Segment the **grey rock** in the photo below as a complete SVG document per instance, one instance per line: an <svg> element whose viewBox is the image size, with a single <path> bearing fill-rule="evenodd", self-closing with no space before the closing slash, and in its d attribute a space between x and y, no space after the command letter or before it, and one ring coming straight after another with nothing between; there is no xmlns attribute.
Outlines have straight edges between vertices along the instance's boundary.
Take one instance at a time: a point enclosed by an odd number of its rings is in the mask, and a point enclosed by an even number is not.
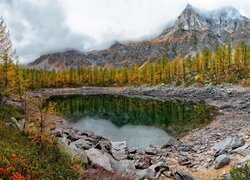
<svg viewBox="0 0 250 180"><path fill-rule="evenodd" d="M178 169L175 173L174 177L172 178L175 180L195 180L195 178L189 173L179 170Z"/></svg>
<svg viewBox="0 0 250 180"><path fill-rule="evenodd" d="M227 152L232 149L233 149L243 146L245 143L245 141L241 138L237 136L230 136L226 138L219 142L214 145L215 152L215 156L218 156Z"/></svg>
<svg viewBox="0 0 250 180"><path fill-rule="evenodd" d="M135 154L137 151L137 149L135 148L131 148L128 150L129 154Z"/></svg>
<svg viewBox="0 0 250 180"><path fill-rule="evenodd" d="M159 178L161 174L165 171L169 171L170 170L169 166L168 166L163 162L159 162L155 164L150 166L148 169L150 169L154 172L155 176L155 178Z"/></svg>
<svg viewBox="0 0 250 180"><path fill-rule="evenodd" d="M83 162L87 164L88 163L88 159L86 153L82 150L77 148L74 144L72 146L72 142L69 146L69 140L65 137L61 138L59 138L58 143L60 146L61 147L62 147L64 151L70 155L70 156L80 158Z"/></svg>
<svg viewBox="0 0 250 180"><path fill-rule="evenodd" d="M11 122L17 129L22 130L23 126L23 123L21 122L19 122L15 119L17 118L11 117L10 120Z"/></svg>
<svg viewBox="0 0 250 180"><path fill-rule="evenodd" d="M234 162L232 166L234 167L240 165L244 164L250 161L250 155L248 155L242 159L235 162Z"/></svg>
<svg viewBox="0 0 250 180"><path fill-rule="evenodd" d="M103 152L109 153L111 148L111 143L110 141L106 139L102 139L98 141L98 140L94 138L90 139L93 141L90 141L94 143L98 142L99 143L95 144L95 148L96 148L102 151Z"/></svg>
<svg viewBox="0 0 250 180"><path fill-rule="evenodd" d="M248 149L237 149L239 150L235 151L236 153L241 155L241 156L245 157L249 155L250 155L250 150Z"/></svg>
<svg viewBox="0 0 250 180"><path fill-rule="evenodd" d="M108 155L109 154L103 153L99 150L94 148L92 148L88 150L85 150L85 152L88 158L91 162L92 163L96 165L101 166L107 170L109 171L113 171L113 168L111 167L110 158Z"/></svg>
<svg viewBox="0 0 250 180"><path fill-rule="evenodd" d="M239 154L244 157L248 155L250 155L250 150L248 149L246 148L248 148L250 144L248 143L245 144L245 145L236 149L232 150L231 154L232 153L236 153Z"/></svg>
<svg viewBox="0 0 250 180"><path fill-rule="evenodd" d="M136 179L138 180L149 179L153 179L154 177L154 172L150 169L143 169L145 170L140 170L136 172Z"/></svg>
<svg viewBox="0 0 250 180"><path fill-rule="evenodd" d="M126 141L116 142L112 142L111 140L111 152L113 156L116 160L119 160L126 159L128 155L128 150Z"/></svg>
<svg viewBox="0 0 250 180"><path fill-rule="evenodd" d="M79 139L79 137L78 137L73 133L69 133L68 135L68 139L72 140L70 141L75 141Z"/></svg>
<svg viewBox="0 0 250 180"><path fill-rule="evenodd" d="M145 153L149 155L156 155L157 153L157 152L156 148L152 148L148 147L146 148L145 149Z"/></svg>
<svg viewBox="0 0 250 180"><path fill-rule="evenodd" d="M136 171L135 164L134 165L133 161L129 160L122 160L118 161L113 159L110 159L111 166L114 170L119 172L125 175L134 175Z"/></svg>
<svg viewBox="0 0 250 180"><path fill-rule="evenodd" d="M83 149L86 150L91 148L92 146L92 144L88 141L83 140L85 139L80 139L78 140L74 142L73 142L77 148Z"/></svg>
<svg viewBox="0 0 250 180"><path fill-rule="evenodd" d="M84 131L80 133L82 134L80 135L85 135L89 137L92 137L94 134L94 132L88 131Z"/></svg>
<svg viewBox="0 0 250 180"><path fill-rule="evenodd" d="M152 161L150 157L146 156L141 156L140 158L135 160L135 167L138 169L145 169L152 165L152 162L150 161Z"/></svg>
<svg viewBox="0 0 250 180"><path fill-rule="evenodd" d="M219 169L226 165L228 165L230 162L230 157L228 155L224 154L222 155L221 155L216 158L214 167L215 169Z"/></svg>
<svg viewBox="0 0 250 180"><path fill-rule="evenodd" d="M52 131L52 133L55 137L59 137L62 138L63 137L63 133L61 129L56 129Z"/></svg>

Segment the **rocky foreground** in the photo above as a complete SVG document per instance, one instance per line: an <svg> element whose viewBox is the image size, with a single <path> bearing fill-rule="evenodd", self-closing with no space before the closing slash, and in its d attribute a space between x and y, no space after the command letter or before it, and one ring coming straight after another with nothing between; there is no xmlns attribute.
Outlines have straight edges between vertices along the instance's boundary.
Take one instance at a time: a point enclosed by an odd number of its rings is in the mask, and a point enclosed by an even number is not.
<svg viewBox="0 0 250 180"><path fill-rule="evenodd" d="M52 132L58 137L60 142L69 153L80 156L84 160L87 167L94 165L100 166L109 171L114 171L126 176L137 179L146 179L163 177L173 179L209 179L216 178L216 176L226 172L229 168L244 164L250 161L250 88L246 88L235 86L220 86L190 87L186 88L180 87L174 87L163 85L151 87L144 86L128 88L113 88L85 87L73 89L46 89L41 91L42 95L65 94L118 94L138 96L145 96L151 98L170 99L168 98L179 99L183 99L189 101L203 101L218 108L219 114L212 123L202 128L196 129L189 133L185 136L178 140L172 139L165 144L143 148L128 148L125 142L113 142L103 137L95 135L93 132L83 131L73 129L66 121L61 119L57 121L57 128Z"/></svg>

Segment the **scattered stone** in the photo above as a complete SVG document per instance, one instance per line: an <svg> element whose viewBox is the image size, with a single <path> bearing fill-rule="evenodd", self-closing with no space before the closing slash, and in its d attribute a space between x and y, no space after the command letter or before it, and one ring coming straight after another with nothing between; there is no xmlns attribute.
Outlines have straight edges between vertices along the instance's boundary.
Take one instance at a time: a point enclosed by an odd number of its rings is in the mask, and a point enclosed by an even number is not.
<svg viewBox="0 0 250 180"><path fill-rule="evenodd" d="M214 167L215 169L219 169L226 165L228 165L230 161L230 157L228 155L224 154L222 155L221 155L216 158Z"/></svg>
<svg viewBox="0 0 250 180"><path fill-rule="evenodd" d="M99 150L94 148L92 148L88 150L85 150L85 152L88 158L93 164L101 166L107 170L112 171L113 171L113 167L112 169L110 162L110 157L107 155L109 154L103 153Z"/></svg>

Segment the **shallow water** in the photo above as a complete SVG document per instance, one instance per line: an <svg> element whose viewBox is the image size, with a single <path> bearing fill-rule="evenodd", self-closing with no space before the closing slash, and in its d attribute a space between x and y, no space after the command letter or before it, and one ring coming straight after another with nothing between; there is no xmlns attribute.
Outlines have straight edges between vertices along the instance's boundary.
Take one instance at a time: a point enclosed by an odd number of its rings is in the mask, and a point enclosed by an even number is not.
<svg viewBox="0 0 250 180"><path fill-rule="evenodd" d="M57 103L56 108L57 112L69 119L75 129L88 130L95 132L95 134L104 136L114 141L126 140L129 146L141 147L166 143L170 137L178 137L195 128L203 126L207 124L212 120L214 109L206 105L202 102L196 103L182 101L170 100L163 101L152 99L144 99L136 97L130 97L118 95L70 95L66 96L52 96L49 100Z"/></svg>

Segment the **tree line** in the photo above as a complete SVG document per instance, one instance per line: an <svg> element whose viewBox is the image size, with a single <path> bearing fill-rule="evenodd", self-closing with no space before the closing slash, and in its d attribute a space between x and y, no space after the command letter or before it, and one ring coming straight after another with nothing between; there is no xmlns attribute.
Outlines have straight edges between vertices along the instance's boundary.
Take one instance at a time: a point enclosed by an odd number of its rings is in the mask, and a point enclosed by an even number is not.
<svg viewBox="0 0 250 180"><path fill-rule="evenodd" d="M232 44L219 45L213 50L206 48L192 56L184 57L177 57L173 60L169 60L166 55L157 59L145 61L142 65L135 64L129 67L116 68L90 67L81 67L77 69L72 68L68 69L64 69L58 72L45 70L31 69L21 69L22 79L27 82L29 82L29 88L33 89L42 88L46 88L77 87L85 85L88 86L125 86L146 84L153 85L163 83L177 85L203 85L211 83L216 84L227 82L230 83L235 83L250 84L250 46L243 42L239 42L233 50Z"/></svg>

